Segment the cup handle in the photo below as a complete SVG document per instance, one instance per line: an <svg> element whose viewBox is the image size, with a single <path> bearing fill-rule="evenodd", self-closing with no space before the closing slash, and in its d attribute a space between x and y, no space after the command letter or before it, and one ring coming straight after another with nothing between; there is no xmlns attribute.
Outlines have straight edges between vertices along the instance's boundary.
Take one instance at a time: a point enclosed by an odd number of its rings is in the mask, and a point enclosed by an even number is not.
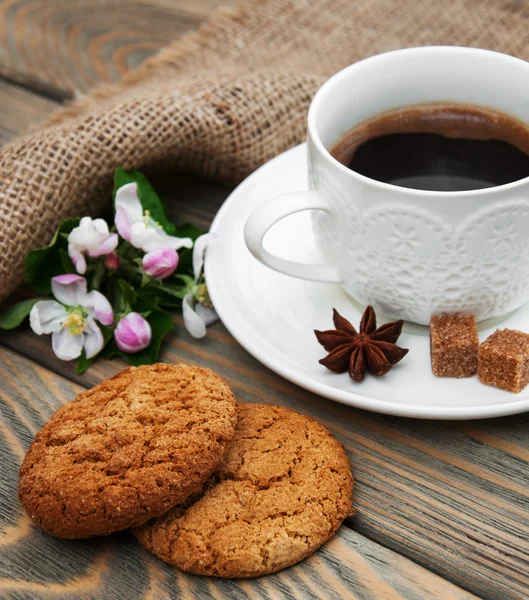
<svg viewBox="0 0 529 600"><path fill-rule="evenodd" d="M329 207L322 195L317 191L300 191L276 197L254 211L247 219L244 230L244 236L246 244L251 253L263 264L277 271L297 278L326 283L342 283L342 278L337 268L329 264L318 264L308 265L284 259L273 255L264 248L262 243L266 233L275 223L292 214L307 210L321 210L329 212Z"/></svg>

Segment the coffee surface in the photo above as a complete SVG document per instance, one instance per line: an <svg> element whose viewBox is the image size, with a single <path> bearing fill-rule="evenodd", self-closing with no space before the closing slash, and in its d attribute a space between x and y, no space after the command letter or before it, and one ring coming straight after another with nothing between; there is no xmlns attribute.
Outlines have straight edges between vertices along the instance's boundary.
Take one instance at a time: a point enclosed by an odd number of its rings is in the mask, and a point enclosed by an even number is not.
<svg viewBox="0 0 529 600"><path fill-rule="evenodd" d="M383 113L356 126L343 136L330 151L332 155L349 168L365 176L383 182L409 188L439 191L460 191L486 188L506 184L529 176L529 125L509 115L490 109L472 105L439 103L409 106Z"/></svg>

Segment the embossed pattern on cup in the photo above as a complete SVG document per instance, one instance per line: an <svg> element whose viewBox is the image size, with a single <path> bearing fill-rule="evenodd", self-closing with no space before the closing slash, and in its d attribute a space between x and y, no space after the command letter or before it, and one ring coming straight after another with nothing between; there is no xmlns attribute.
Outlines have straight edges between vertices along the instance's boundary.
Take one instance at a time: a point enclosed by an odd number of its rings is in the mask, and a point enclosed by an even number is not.
<svg viewBox="0 0 529 600"><path fill-rule="evenodd" d="M245 226L245 239L248 247L261 262L288 275L332 284L339 282L350 295L362 304L368 303L389 316L428 325L432 313L467 311L475 314L478 320L501 316L529 302L529 178L487 189L456 192L438 192L410 189L379 182L352 171L332 157L329 150L348 130L372 116L401 106L430 102L452 102L488 106L529 124L529 88L519 82L529 80L529 62L486 50L454 47L425 47L393 51L358 62L335 75L319 89L309 109L307 138L309 192L295 192L272 200L252 213ZM272 256L263 247L262 242L268 228L286 216L302 210L313 210L312 222L316 240L329 264L307 265Z"/></svg>
<svg viewBox="0 0 529 600"><path fill-rule="evenodd" d="M445 311L470 311L480 320L507 313L529 300L529 199L515 196L510 199L500 199L477 210L457 224L442 214L400 201L384 201L364 210L359 209L345 189L340 192L337 179L325 177L325 168L309 173L310 188L319 191L332 202L333 213L313 212L313 228L321 250L342 272L344 289L363 305L369 303L389 316L427 324L432 314Z"/></svg>

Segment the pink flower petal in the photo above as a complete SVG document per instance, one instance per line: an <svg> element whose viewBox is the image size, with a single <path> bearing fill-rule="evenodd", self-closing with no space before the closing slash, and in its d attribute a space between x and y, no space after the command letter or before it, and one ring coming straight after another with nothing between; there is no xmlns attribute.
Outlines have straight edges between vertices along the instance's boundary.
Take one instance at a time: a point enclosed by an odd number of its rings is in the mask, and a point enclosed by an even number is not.
<svg viewBox="0 0 529 600"><path fill-rule="evenodd" d="M175 270L178 264L179 258L178 253L172 248L159 248L148 253L143 257L142 264L143 269L146 274L154 278L162 280L170 276Z"/></svg>
<svg viewBox="0 0 529 600"><path fill-rule="evenodd" d="M108 254L113 251L116 247L119 241L117 233L112 233L108 235L106 240L95 249L88 252L89 256L93 257L97 257Z"/></svg>
<svg viewBox="0 0 529 600"><path fill-rule="evenodd" d="M131 238L131 224L126 214L125 210L121 206L116 208L115 222L116 228L121 237L126 240L130 242Z"/></svg>
<svg viewBox="0 0 529 600"><path fill-rule="evenodd" d="M83 255L80 251L69 245L68 249L68 253L71 260L74 266L78 273L83 274L86 272L86 263L85 259Z"/></svg>
<svg viewBox="0 0 529 600"><path fill-rule="evenodd" d="M147 347L150 343L152 336L152 331L150 325L140 314L132 312L120 320L114 332L114 338L120 350L127 353L135 353Z"/></svg>
<svg viewBox="0 0 529 600"><path fill-rule="evenodd" d="M52 283L55 282L61 285L68 285L82 281L86 284L86 282L84 278L78 275L74 274L62 274L64 275L59 275L52 278Z"/></svg>

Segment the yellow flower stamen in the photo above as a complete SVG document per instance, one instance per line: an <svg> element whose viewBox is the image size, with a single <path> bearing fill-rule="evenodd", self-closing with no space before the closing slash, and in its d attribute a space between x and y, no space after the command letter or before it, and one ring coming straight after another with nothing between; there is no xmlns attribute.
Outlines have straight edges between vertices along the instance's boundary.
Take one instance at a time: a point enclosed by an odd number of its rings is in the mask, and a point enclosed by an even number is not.
<svg viewBox="0 0 529 600"><path fill-rule="evenodd" d="M72 311L68 316L62 326L69 329L70 333L73 335L79 335L83 333L86 328L86 320L84 314L79 311Z"/></svg>
<svg viewBox="0 0 529 600"><path fill-rule="evenodd" d="M141 218L141 220L145 225L147 227L155 227L159 228L161 227L159 223L153 219L150 215L151 215L150 210L146 209L143 214Z"/></svg>
<svg viewBox="0 0 529 600"><path fill-rule="evenodd" d="M202 305L208 308L213 308L213 306L209 294L206 284L202 282L202 284L196 286L194 295L197 301Z"/></svg>

